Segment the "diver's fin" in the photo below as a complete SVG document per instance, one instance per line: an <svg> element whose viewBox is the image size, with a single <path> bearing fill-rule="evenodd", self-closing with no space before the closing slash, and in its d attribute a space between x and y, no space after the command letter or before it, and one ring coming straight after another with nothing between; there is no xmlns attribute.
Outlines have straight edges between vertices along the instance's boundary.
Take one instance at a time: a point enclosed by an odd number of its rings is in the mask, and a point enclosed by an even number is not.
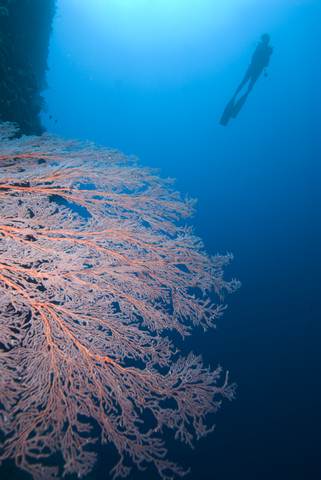
<svg viewBox="0 0 321 480"><path fill-rule="evenodd" d="M243 107L247 99L247 93L243 95L235 104L232 113L231 111L231 116L232 118L236 118L239 113Z"/></svg>
<svg viewBox="0 0 321 480"><path fill-rule="evenodd" d="M226 126L231 118L235 107L234 98L232 100L231 99L225 108L225 109L221 117L220 122L221 125Z"/></svg>

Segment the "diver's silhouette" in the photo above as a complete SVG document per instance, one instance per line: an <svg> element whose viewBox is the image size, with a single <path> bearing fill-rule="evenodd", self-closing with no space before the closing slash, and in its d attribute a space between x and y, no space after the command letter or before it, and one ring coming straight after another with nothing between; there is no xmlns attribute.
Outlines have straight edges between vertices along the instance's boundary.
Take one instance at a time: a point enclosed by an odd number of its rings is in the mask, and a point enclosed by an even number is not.
<svg viewBox="0 0 321 480"><path fill-rule="evenodd" d="M263 34L257 47L252 56L251 62L245 74L243 79L237 88L232 98L228 103L219 122L224 126L228 124L229 120L236 117L244 105L249 94L252 90L255 84L264 71L266 76L265 68L268 66L273 49L269 44L270 40L270 36L267 34ZM236 98L246 86L247 84L247 89L239 99Z"/></svg>

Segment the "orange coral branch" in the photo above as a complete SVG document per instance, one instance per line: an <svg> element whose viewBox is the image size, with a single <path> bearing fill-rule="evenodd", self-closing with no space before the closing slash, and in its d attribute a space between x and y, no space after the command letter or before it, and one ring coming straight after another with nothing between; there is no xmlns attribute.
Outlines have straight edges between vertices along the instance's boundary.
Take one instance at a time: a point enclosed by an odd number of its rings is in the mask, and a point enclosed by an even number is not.
<svg viewBox="0 0 321 480"><path fill-rule="evenodd" d="M186 472L168 459L162 435L163 428L172 428L177 438L188 444L213 429L205 424L207 414L218 409L223 397L233 398L234 387L228 383L228 376L219 384L221 369L211 370L204 367L200 358L192 354L183 359L164 332L177 331L183 336L190 332L193 325L200 325L205 329L213 325L224 309L220 302L224 291L230 292L238 288L238 281L224 281L223 268L232 256L207 257L200 240L188 229L176 223L191 213L194 202L181 200L178 194L170 189L170 182L159 179L151 170L142 168L118 153L86 143L66 142L53 136L10 138L15 131L11 124L0 124L0 429L2 441L0 448L0 463L10 457L36 480L53 480L69 473L83 477L92 469L96 458L90 446L97 440L91 429L93 419L99 426L101 440L113 443L121 459L112 472L114 477L129 475L132 463L142 468L152 464L163 480ZM49 466L47 459L54 460L56 452L61 452L64 462L63 472L56 466ZM154 423L148 426L144 419L147 410ZM164 398L170 400L165 408Z"/></svg>

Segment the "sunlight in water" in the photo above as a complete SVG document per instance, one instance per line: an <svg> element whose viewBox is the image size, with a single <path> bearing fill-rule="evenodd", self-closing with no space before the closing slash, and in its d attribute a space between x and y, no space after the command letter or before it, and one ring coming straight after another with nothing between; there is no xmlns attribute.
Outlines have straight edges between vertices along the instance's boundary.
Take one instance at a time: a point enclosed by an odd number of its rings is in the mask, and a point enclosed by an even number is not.
<svg viewBox="0 0 321 480"><path fill-rule="evenodd" d="M278 16L288 9L291 0L212 0L90 0L58 0L59 17L56 21L54 39L56 52L71 59L72 63L106 79L131 79L149 81L157 81L169 76L172 83L177 78L183 78L224 62L234 52L241 51L250 41L252 50L259 36L276 21Z"/></svg>
<svg viewBox="0 0 321 480"><path fill-rule="evenodd" d="M128 0L81 0L73 0L66 2L62 0L64 4L74 5L78 11L86 15L87 22L95 24L97 31L101 30L107 36L114 34L122 38L124 42L131 43L148 44L157 42L172 41L176 40L181 42L206 35L209 31L213 31L213 26L219 29L223 28L248 15L258 16L260 12L271 11L282 8L285 4L289 4L289 0L244 0Z"/></svg>

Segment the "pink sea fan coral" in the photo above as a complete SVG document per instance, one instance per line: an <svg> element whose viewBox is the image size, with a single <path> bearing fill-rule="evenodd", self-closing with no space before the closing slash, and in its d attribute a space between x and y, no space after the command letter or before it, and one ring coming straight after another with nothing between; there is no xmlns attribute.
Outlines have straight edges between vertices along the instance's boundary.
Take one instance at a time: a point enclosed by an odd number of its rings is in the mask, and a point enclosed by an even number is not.
<svg viewBox="0 0 321 480"><path fill-rule="evenodd" d="M81 478L92 469L96 458L93 445L97 440L97 424L101 442L112 442L121 457L112 472L114 477L127 477L133 464L142 469L153 464L163 480L184 473L184 469L169 460L162 436L165 427L172 429L177 439L189 444L212 429L206 425L206 415L218 408L223 397L232 398L234 389L220 368L213 371L203 366L201 358L191 353L185 358L181 357L168 337L173 330L184 336L189 334L192 326L210 327L222 313L221 295L236 290L239 282L223 280L223 268L231 256L207 256L200 241L189 228L182 226L180 220L191 215L192 201L184 200L151 170L137 166L134 161L118 153L86 143L68 142L52 136L12 138L16 130L9 124L0 124L0 133L0 460L13 459L18 466L31 474L35 480L53 479L74 472ZM52 462L57 452L63 456L63 473Z"/></svg>

